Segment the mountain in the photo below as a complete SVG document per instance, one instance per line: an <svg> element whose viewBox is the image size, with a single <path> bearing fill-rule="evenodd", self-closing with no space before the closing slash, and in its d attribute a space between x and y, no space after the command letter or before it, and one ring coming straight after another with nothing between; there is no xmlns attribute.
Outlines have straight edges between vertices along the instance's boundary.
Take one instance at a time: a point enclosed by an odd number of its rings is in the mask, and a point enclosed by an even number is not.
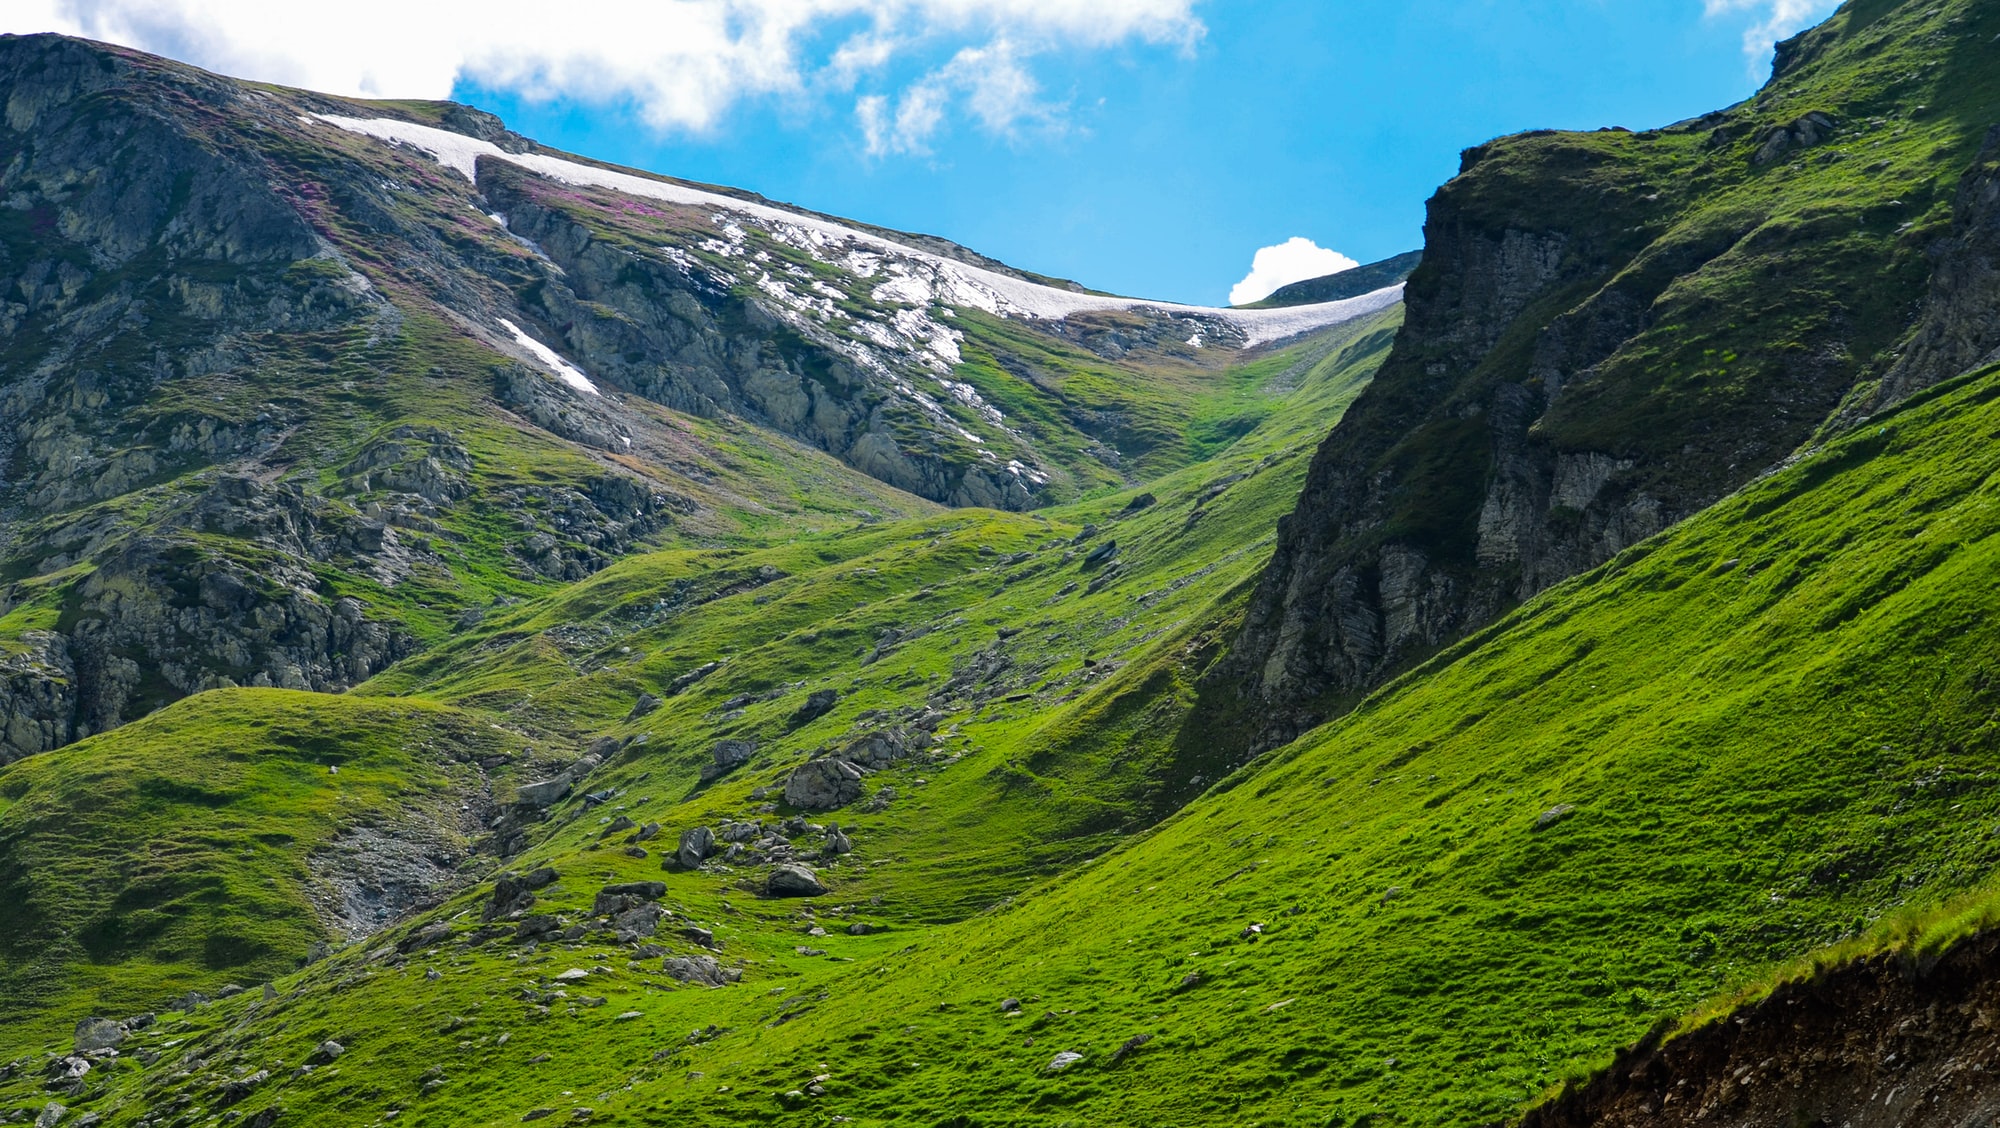
<svg viewBox="0 0 2000 1128"><path fill-rule="evenodd" d="M934 512L938 503L1021 510L1154 476L1199 459L1254 426L1264 408L1238 403L1230 373L1241 349L1336 324L1394 303L1397 290L1293 311L1206 310L1112 298L1016 272L940 240L851 225L751 197L614 169L542 149L462 105L361 103L231 81L135 52L46 35L0 40L5 208L1 209L0 428L0 762L106 731L194 691L237 684L340 692L484 614L648 548L759 543L771 533Z"/></svg>
<svg viewBox="0 0 2000 1128"><path fill-rule="evenodd" d="M2000 117L2000 81L1986 57L2000 19L1990 4L1850 3L1825 24L1781 45L1772 83L1743 105L1658 130L1523 134L1465 151L1462 172L1430 201L1423 261L1409 280L1407 327L1376 383L1324 445L1212 698L1217 711L1249 717L1246 751L1273 747L1342 710L1391 677L1540 592L1697 512L1793 456L1833 422L1851 423L2000 349L2000 332L1991 321L1995 217L1992 126Z"/></svg>
<svg viewBox="0 0 2000 1128"><path fill-rule="evenodd" d="M1206 312L1093 294L943 244L547 151L464 106L351 102L222 79L135 53L49 37L0 41L5 103L9 424L5 727L20 757L0 768L0 1119L54 1125L663 1123L1543 1125L1966 1122L1988 1111L2000 792L2000 545L1995 182L1993 0L1855 1L1781 51L1772 84L1744 106L1656 132L1522 135L1481 146L1436 200L1410 283L1336 305ZM151 678L109 722L41 728L120 660ZM282 646L342 659L324 683L256 675Z"/></svg>
<svg viewBox="0 0 2000 1128"><path fill-rule="evenodd" d="M1311 304L1357 297L1384 287L1404 283L1422 260L1422 251L1413 251L1322 277L1294 283L1280 288L1265 299L1249 308L1274 307Z"/></svg>

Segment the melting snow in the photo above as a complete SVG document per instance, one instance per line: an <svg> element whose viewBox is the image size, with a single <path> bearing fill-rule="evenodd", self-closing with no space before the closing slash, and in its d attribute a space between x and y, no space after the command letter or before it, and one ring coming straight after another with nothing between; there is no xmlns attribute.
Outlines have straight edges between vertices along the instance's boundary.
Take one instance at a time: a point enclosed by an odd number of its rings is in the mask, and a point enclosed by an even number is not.
<svg viewBox="0 0 2000 1128"><path fill-rule="evenodd" d="M545 345L533 338L509 320L502 318L498 323L509 332L517 343L534 355L553 371L563 382L576 389L594 395L600 395L599 390L587 376Z"/></svg>
<svg viewBox="0 0 2000 1128"><path fill-rule="evenodd" d="M1395 304L1403 296L1400 284L1343 301L1261 310L1219 309L1087 294L1052 287L956 261L833 222L682 185L588 165L540 153L512 154L488 142L442 129L394 120L315 115L317 119L342 129L421 150L471 180L476 180L476 161L483 156L507 162L572 186L597 187L664 202L718 209L751 219L788 243L852 248L842 261L863 278L875 274L876 255L892 256L898 278L887 284L897 289L877 300L975 307L995 314L1060 319L1080 312L1142 308L1215 319L1234 325L1246 334L1246 348L1355 319ZM744 230L733 221L724 222L723 232L730 242L713 241L715 253L741 253ZM911 270L904 263L917 264L930 278Z"/></svg>

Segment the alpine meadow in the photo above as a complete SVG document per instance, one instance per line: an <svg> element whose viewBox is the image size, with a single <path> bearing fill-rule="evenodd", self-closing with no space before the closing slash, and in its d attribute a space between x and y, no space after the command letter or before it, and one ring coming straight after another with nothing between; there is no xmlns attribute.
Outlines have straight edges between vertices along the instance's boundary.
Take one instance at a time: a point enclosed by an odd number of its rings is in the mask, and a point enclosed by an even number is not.
<svg viewBox="0 0 2000 1128"><path fill-rule="evenodd" d="M225 77L139 50L51 33L0 39L0 1123L113 1128L520 1125L1321 1126L1328 1128L1977 1128L2000 1112L2000 0L1853 0L1778 48L1769 82L1741 104L1657 129L1525 132L1473 146L1429 202L1421 247L1225 308L1124 297L1019 269L953 243L554 150L459 102L356 99Z"/></svg>

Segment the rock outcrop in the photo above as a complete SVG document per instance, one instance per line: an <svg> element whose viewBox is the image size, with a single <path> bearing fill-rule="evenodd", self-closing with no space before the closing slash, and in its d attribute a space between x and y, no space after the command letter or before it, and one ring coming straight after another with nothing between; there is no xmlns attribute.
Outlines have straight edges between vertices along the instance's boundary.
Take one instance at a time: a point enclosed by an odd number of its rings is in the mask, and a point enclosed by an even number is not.
<svg viewBox="0 0 2000 1128"><path fill-rule="evenodd" d="M1884 407L1928 386L1983 365L2000 362L2000 244L2000 124L1989 131L1979 157L1963 176L1954 203L1952 233L1931 250L1935 261L1922 322L1903 355L1885 377L1874 404Z"/></svg>
<svg viewBox="0 0 2000 1128"><path fill-rule="evenodd" d="M1964 179L1953 236L1937 250L1934 272L1900 215L1914 215L1893 180L1874 180L1807 219L1772 214L1765 195L1774 163L1847 159L1838 146L1892 141L1897 124L1836 106L1801 110L1788 88L1809 81L1835 29L1789 47L1781 77L1756 100L1729 111L1650 133L1524 134L1466 151L1461 173L1430 201L1422 263L1406 287L1406 319L1389 361L1317 453L1295 512L1281 523L1277 547L1230 657L1209 672L1203 713L1230 717L1236 758L1282 743L1351 704L1387 679L1551 585L1595 566L1721 497L1793 453L1856 392L1883 378L1884 400L1963 370L1998 348L1993 147ZM1887 361L1912 328L1911 301L1929 274L1933 294L1914 345L1891 373Z"/></svg>

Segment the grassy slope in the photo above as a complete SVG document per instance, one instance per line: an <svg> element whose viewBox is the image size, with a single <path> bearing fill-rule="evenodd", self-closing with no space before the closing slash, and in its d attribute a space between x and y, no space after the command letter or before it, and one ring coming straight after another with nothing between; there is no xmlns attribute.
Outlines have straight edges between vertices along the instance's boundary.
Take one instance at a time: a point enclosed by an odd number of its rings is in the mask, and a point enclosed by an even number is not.
<svg viewBox="0 0 2000 1128"><path fill-rule="evenodd" d="M1291 500L1313 443L1365 383L1395 330L1395 312L1251 363L1229 395L1269 416L1259 431L1218 458L1151 484L1158 504L1126 514L1132 491L1045 516L963 512L805 537L769 550L673 551L627 560L550 598L495 612L479 626L342 699L235 690L200 696L146 721L5 772L12 848L34 853L19 872L38 872L53 849L50 821L66 809L79 825L61 841L98 834L91 808L76 809L73 773L112 771L147 756L162 777L198 781L272 745L258 715L280 700L372 750L356 716L483 716L504 725L494 738L556 751L603 731L650 738L591 782L630 790L619 805L644 818L743 810L749 788L822 741L842 735L864 710L908 703L913 682L930 687L1009 624L1038 627L1009 639L1023 702L959 700L950 763L918 764L881 775L906 795L884 813L855 819L868 856L849 871L885 900L884 924L963 919L1156 818L1178 769L1170 743L1197 669L1185 643L1229 615L1269 550L1266 532ZM350 821L396 807L391 789L292 843L235 857L218 848L189 860L235 884L290 890L289 934L271 938L258 959L227 967L204 966L197 951L209 933L245 930L263 911L255 901L182 901L184 943L137 943L94 960L73 942L47 951L5 1037L8 1048L36 1046L88 1008L119 1012L157 1005L173 992L287 971L316 930L298 898L302 859ZM713 739L749 728L778 734L807 686L727 720L714 707L725 698L798 681L838 686L845 698L832 716L768 743L753 768L699 797L688 791ZM1056 592L1097 575L1059 558L1086 519L1120 541L1123 576L1096 594ZM53 935L128 916L112 891L84 884L46 915ZM116 872L174 840L135 818L130 829L78 859L93 871ZM726 667L640 722L619 724L634 698L719 655ZM244 819L265 802L240 787L172 808L168 824ZM567 809L536 856L573 856L597 844L597 823ZM920 617L948 628L864 666L881 623L911 627ZM415 760L395 765L404 787L438 787ZM792 956L789 935L766 928L758 940L771 954ZM658 860L591 862L650 878ZM501 800L530 771L492 781ZM1030 561L1006 565L1007 553L1047 546ZM421 689L446 707L388 695ZM240 828L225 828L211 842L238 841ZM569 891L587 903L595 885ZM786 574L764 583L766 565Z"/></svg>
<svg viewBox="0 0 2000 1128"><path fill-rule="evenodd" d="M1991 871L1996 700L1990 576L2000 518L1990 482L2000 459L1984 438L2000 426L2000 372L1955 384L1820 450L1695 520L1562 587L1129 845L974 921L919 930L866 900L872 871L820 905L890 925L882 935L812 940L853 965L792 953L808 920L796 903L757 903L716 876L669 876L673 905L718 928L747 983L723 992L674 989L597 943L521 957L447 946L400 969L343 956L310 982L348 981L343 995L310 989L252 1019L257 1003L215 1007L158 1036L189 1037L213 1069L297 1059L311 1040L339 1027L361 1048L341 1063L346 1089L317 1074L264 1098L354 1117L397 1106L411 1123L509 1122L531 1107L593 1106L601 1122L636 1122L701 1109L734 1122L811 1123L836 1112L864 1123L1048 1122L1478 1123L1504 1114L1668 1015L1777 961L1863 928L1886 909L1974 887ZM651 876L650 865L557 842L551 853L567 882L552 900L581 907L600 878ZM602 1010L559 999L545 1018L516 997L523 982L600 963L584 994L608 998ZM782 1095L823 1073L828 1094L801 1110ZM450 1080L437 1096L419 1098L414 1085L433 1060ZM152 1097L215 1082L157 1074ZM1088 1055L1059 1076L1043 1068L1058 1049ZM1110 1051L1140 1032L1156 1037L1120 1063ZM692 1046L683 1032L711 1022L728 1033ZM1027 1001L1026 1017L1005 1019L996 1004L1010 994ZM547 1076L520 1064L543 1051L556 1056ZM1565 802L1576 810L1538 831L1538 817ZM859 835L865 869L877 864L868 833Z"/></svg>
<svg viewBox="0 0 2000 1128"><path fill-rule="evenodd" d="M0 1019L18 1040L59 1034L82 1012L160 1002L193 989L211 991L231 979L247 983L295 969L311 942L327 936L314 911L318 888L305 859L348 827L416 821L454 831L459 801L479 799L491 782L474 761L485 759L504 780L523 751L521 739L459 712L422 702L383 701L268 690L229 690L197 695L128 727L10 767L0 780L0 903L9 906L0 939Z"/></svg>

